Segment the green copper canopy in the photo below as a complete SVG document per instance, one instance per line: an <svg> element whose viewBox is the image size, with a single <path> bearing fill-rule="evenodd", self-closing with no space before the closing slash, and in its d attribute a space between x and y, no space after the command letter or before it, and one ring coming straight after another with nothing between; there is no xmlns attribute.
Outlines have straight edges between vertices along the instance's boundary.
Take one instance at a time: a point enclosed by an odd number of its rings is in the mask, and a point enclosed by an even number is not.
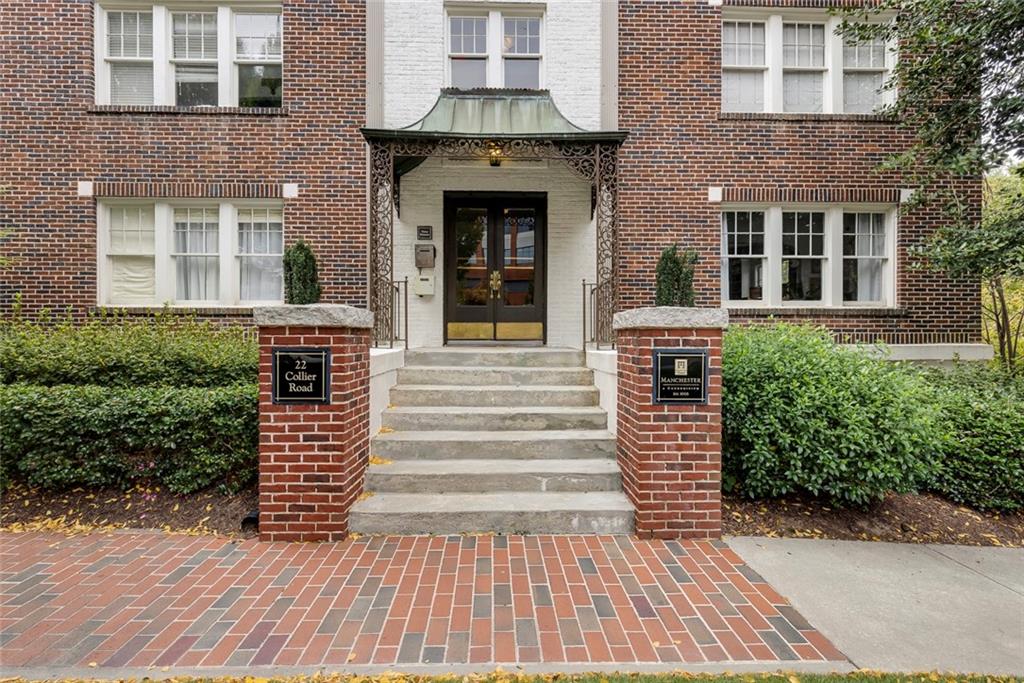
<svg viewBox="0 0 1024 683"><path fill-rule="evenodd" d="M586 141L623 140L627 134L617 131L587 131L569 121L558 109L547 90L485 89L468 90L444 89L430 111L418 121L406 127L395 129L379 129L365 128L361 130L367 139L394 138L458 138L462 137L500 139L540 139Z"/></svg>

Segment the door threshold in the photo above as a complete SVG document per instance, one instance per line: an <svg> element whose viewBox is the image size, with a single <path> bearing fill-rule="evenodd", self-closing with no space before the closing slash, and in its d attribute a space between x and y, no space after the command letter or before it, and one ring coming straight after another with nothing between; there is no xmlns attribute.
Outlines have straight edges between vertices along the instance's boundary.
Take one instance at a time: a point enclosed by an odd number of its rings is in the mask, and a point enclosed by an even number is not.
<svg viewBox="0 0 1024 683"><path fill-rule="evenodd" d="M446 342L445 346L473 347L542 347L546 345L543 341L535 340L510 340L506 341L498 340L450 340Z"/></svg>

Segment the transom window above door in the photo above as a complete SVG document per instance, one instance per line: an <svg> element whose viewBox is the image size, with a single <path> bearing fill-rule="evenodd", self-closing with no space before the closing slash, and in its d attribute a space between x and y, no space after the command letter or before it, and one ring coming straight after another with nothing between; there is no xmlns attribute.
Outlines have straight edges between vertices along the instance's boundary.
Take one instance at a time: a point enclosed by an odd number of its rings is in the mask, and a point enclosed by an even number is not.
<svg viewBox="0 0 1024 683"><path fill-rule="evenodd" d="M542 17L537 15L492 11L451 10L447 17L447 36L448 56L447 81L449 86L462 89L493 87L536 89L542 88Z"/></svg>
<svg viewBox="0 0 1024 683"><path fill-rule="evenodd" d="M894 65L895 51L881 42L851 43L837 33L840 19L824 13L804 12L767 15L753 12L727 13L722 23L721 40L721 110L727 112L821 113L873 113L891 101L893 93L884 88L888 74Z"/></svg>
<svg viewBox="0 0 1024 683"><path fill-rule="evenodd" d="M232 5L205 5L198 9L182 9L156 4L141 8L124 9L99 4L96 12L95 35L96 103L116 105L169 105L185 107L280 107L283 103L283 29L280 7L262 4Z"/></svg>
<svg viewBox="0 0 1024 683"><path fill-rule="evenodd" d="M895 208L886 206L740 206L722 211L722 301L733 306L794 306L817 307L844 306L893 306L895 299Z"/></svg>

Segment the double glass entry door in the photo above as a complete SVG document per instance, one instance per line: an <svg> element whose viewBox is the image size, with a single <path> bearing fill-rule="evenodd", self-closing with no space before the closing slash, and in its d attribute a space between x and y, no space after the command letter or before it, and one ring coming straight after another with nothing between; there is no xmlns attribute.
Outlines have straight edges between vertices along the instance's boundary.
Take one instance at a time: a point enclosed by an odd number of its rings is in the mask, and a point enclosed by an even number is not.
<svg viewBox="0 0 1024 683"><path fill-rule="evenodd" d="M533 194L459 195L446 195L445 218L445 252L446 341L545 341L545 273L544 269L546 196Z"/></svg>

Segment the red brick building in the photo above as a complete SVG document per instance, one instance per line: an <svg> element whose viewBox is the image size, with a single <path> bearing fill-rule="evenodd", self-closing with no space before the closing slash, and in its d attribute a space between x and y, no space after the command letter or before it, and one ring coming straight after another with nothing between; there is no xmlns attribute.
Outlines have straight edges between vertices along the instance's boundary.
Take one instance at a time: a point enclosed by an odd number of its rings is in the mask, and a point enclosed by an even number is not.
<svg viewBox="0 0 1024 683"><path fill-rule="evenodd" d="M72 0L3 1L4 99L0 132L4 252L16 260L0 281L0 307L7 314L18 295L27 310L70 308L77 315L101 306L145 310L168 304L207 315L248 318L252 303L280 299L280 254L284 244L303 238L318 256L325 301L368 306L389 317L392 280L431 275L430 293L410 298L410 332L378 330L425 347L479 334L448 299L486 294L486 284L472 273L461 280L443 236L441 202L459 202L452 192L517 191L548 198L537 209L548 233L529 233L525 213L514 250L525 266L506 265L504 287L518 306L537 290L533 314L480 319L509 336L579 347L584 319L579 281L608 283L593 300L598 309L609 291L620 310L652 303L657 256L670 243L698 250L697 305L728 307L734 321L807 320L822 323L856 341L959 346L980 342L979 286L911 268L906 249L926 237L940 218L932 209L903 211L900 203L913 188L897 175L877 171L881 160L909 144L909 132L869 112L887 96L873 93L895 58L885 45L849 49L833 33L835 22L820 0L552 2L504 14L485 1L454 10L441 4L359 0L208 2L180 11L173 3ZM428 110L440 87L473 88L495 88L513 110L533 91L545 93L566 129L492 129L491 147L391 149L387 195L395 218L380 223L362 127L398 135ZM550 141L566 138L618 156L613 180L604 184L582 156L565 172ZM412 267L414 245L435 246L437 268ZM416 134L478 140L456 128L423 131ZM503 168L472 158L481 153L507 157ZM515 136L543 145L511 154ZM569 37L580 31L595 38L584 46ZM420 221L434 227L429 238L414 231Z"/></svg>

